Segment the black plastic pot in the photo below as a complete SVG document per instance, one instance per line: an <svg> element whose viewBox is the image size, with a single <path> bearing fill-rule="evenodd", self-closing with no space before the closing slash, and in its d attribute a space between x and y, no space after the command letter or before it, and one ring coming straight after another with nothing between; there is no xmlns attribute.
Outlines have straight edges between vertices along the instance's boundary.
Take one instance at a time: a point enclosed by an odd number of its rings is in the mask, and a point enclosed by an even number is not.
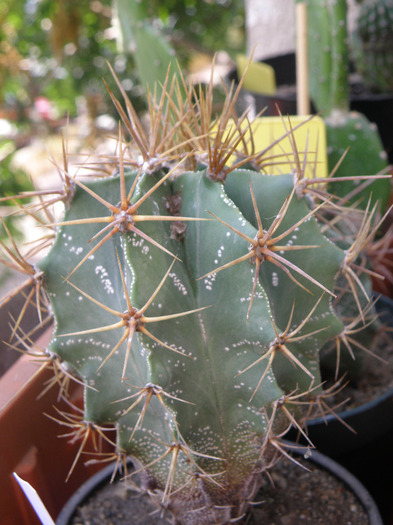
<svg viewBox="0 0 393 525"><path fill-rule="evenodd" d="M289 53L290 54L281 55L270 58L264 59L263 62L272 66L276 75L276 83L278 90L278 94L273 96L263 95L252 92L247 92L248 98L252 99L255 105L255 111L258 112L265 108L264 115L276 116L279 114L277 109L278 107L282 115L294 115L297 113L296 92L296 61L295 54ZM368 92L359 81L350 85L351 92L350 97L350 109L362 113L367 117L369 121L376 124L384 147L388 155L390 164L393 162L393 94L378 94ZM238 81L237 74L234 69L229 75L230 80ZM279 92L285 86L294 86L294 88L286 93ZM311 101L311 112L316 114L316 110Z"/></svg>
<svg viewBox="0 0 393 525"><path fill-rule="evenodd" d="M388 156L390 163L393 163L393 94L379 94L366 92L364 86L360 84L355 84L351 86L352 90L350 101L350 105L351 109L365 115L369 121L376 124L385 150Z"/></svg>
<svg viewBox="0 0 393 525"><path fill-rule="evenodd" d="M56 525L69 525L73 519L78 507L84 504L90 496L94 496L96 492L108 485L113 477L114 472L117 466L116 461L105 467L85 481L66 503L62 509L56 520ZM156 510L154 505L150 503L150 498L146 495L141 495L142 498L145 498L145 504L143 510L146 514L146 518L145 525L149 525L164 522L160 518L153 519L151 515L152 511ZM129 460L127 465L130 473L133 468L133 463ZM118 481L122 478L118 472L114 477L114 481ZM129 518L129 523L133 524L135 520L135 515ZM107 525L107 520L100 522L100 525ZM139 524L142 517L139 513L139 518L136 520ZM131 508L131 512L136 510ZM96 500L99 501L98 495Z"/></svg>
<svg viewBox="0 0 393 525"><path fill-rule="evenodd" d="M81 485L66 503L62 509L56 521L56 525L68 525L73 517L77 508L92 494L106 484L110 482L111 478L116 467L116 463L111 463L95 474Z"/></svg>
<svg viewBox="0 0 393 525"><path fill-rule="evenodd" d="M295 115L297 112L296 89L296 66L294 54L286 54L270 58L264 59L263 62L272 66L275 72L277 88L289 87L293 86L293 88L284 93L279 92L274 95L262 95L251 91L243 90L243 94L245 98L244 104L247 104L249 100L252 100L256 113L264 109L264 116L277 116L281 113L283 115ZM238 78L236 70L232 70L228 76L230 81L238 82ZM313 113L315 113L315 108L312 108Z"/></svg>
<svg viewBox="0 0 393 525"><path fill-rule="evenodd" d="M393 388L383 395L361 406L341 412L336 415L327 415L322 418L315 418L307 423L307 431L311 440L318 450L332 457L338 458L347 453L361 448L393 430ZM381 322L393 328L393 300L384 296L380 296L376 304L377 309ZM290 432L290 439L294 439L294 433Z"/></svg>
<svg viewBox="0 0 393 525"><path fill-rule="evenodd" d="M335 416L329 414L324 418L317 418L307 423L307 433L317 450L337 460L354 474L368 489L376 501L384 518L389 525L393 524L393 507L392 503L393 491L393 388L379 397L359 407L339 413ZM381 321L393 328L393 300L382 295L376 304ZM297 431L291 430L287 435L290 440L296 440ZM355 431L353 432L341 422L343 421ZM305 442L301 437L300 442Z"/></svg>
<svg viewBox="0 0 393 525"><path fill-rule="evenodd" d="M308 460L321 467L332 474L346 485L357 497L365 509L368 516L370 525L384 525L376 504L371 495L358 479L346 469L330 458L316 451L311 451ZM62 510L56 521L56 525L69 525L70 522L78 506L82 504L92 493L110 481L115 465L111 464L96 474L81 486L66 504ZM299 449L294 452L300 455L304 455L304 449Z"/></svg>

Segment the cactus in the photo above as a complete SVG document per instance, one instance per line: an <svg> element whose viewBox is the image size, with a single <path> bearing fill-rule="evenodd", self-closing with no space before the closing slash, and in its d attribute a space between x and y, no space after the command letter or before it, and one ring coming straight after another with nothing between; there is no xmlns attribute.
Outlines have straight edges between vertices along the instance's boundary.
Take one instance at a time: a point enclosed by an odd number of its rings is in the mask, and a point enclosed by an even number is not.
<svg viewBox="0 0 393 525"><path fill-rule="evenodd" d="M380 92L391 92L393 89L393 59L391 51L393 44L393 4L392 0L363 0L361 4L356 26L352 38L353 56L357 70L361 75L364 83L372 90Z"/></svg>
<svg viewBox="0 0 393 525"><path fill-rule="evenodd" d="M48 206L56 200L64 203L64 217L47 225L55 235L49 251L35 267L26 261L13 242L1 244L8 260L23 267L40 311L53 314L54 330L49 347L41 354L54 369L64 391L69 377L84 384L84 416L64 415L63 424L72 428L72 437L81 439L77 459L91 433L112 442L105 429L116 430L115 454L119 461L130 455L138 471L144 471L144 488L179 525L226 523L241 517L258 488L261 477L286 450L280 439L291 424L301 429L308 408L323 407L324 395L319 366L319 353L330 341L348 343L347 325L369 325L370 304L360 278L360 251L374 234L373 211L359 212L333 205L318 181L304 180L300 163L294 172L270 177L258 171L264 160L244 139L246 119L233 117L234 95L229 93L223 112L212 128L211 93L185 86L180 91L173 83L165 85L160 99L150 103L151 130L147 134L123 91L126 108L112 95L131 142L125 141L120 127L116 155L105 159L95 169L93 181L70 176L66 160L60 171L65 181L65 189L46 203L25 206L29 214L50 216ZM357 310L352 319L341 316L333 301L339 286ZM348 234L344 227L354 226L353 213L364 217L357 237ZM13 337L25 344L27 340L16 325ZM232 116L236 124L230 133L225 131ZM241 143L243 153L232 161Z"/></svg>
<svg viewBox="0 0 393 525"><path fill-rule="evenodd" d="M382 213L388 205L390 189L389 181L381 178L373 182L369 180L364 185L359 177L356 182L345 181L345 177L350 177L387 172L387 157L375 124L369 122L364 115L350 110L348 73L349 75L349 53L347 29L347 9L346 0L307 0L309 26L310 95L316 107L324 116L326 125L328 152L328 164L330 172L335 170L335 178L341 178L341 182L333 183L328 190L342 197L351 195L350 202L358 202L365 209L371 196L373 202L380 202Z"/></svg>

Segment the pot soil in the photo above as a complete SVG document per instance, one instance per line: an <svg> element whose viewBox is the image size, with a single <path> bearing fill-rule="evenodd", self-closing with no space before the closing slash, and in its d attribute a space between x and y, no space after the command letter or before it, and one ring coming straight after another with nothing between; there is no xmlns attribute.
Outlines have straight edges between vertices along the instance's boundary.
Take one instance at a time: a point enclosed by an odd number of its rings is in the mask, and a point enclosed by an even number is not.
<svg viewBox="0 0 393 525"><path fill-rule="evenodd" d="M266 475L262 487L254 500L262 502L253 506L242 522L245 525L294 525L300 523L307 525L324 525L334 523L345 525L383 525L376 506L367 490L345 469L327 457L313 451L309 459L297 458L309 471L284 458L270 471L271 479ZM138 494L119 481L108 485L114 466L110 465L81 487L64 508L55 525L130 525L169 525L170 521L161 516L146 495ZM95 494L89 495L93 489Z"/></svg>

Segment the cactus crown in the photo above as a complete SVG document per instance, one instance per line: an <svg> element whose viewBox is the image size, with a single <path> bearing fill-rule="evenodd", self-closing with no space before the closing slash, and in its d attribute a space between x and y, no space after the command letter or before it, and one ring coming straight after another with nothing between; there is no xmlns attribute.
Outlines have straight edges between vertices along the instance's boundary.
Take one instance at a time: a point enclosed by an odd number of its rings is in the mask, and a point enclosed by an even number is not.
<svg viewBox="0 0 393 525"><path fill-rule="evenodd" d="M183 524L227 523L240 516L257 490L260 477L285 451L280 439L292 424L300 429L308 406L323 410L325 394L321 386L320 351L331 343L358 351L352 335L369 325L372 316L361 251L375 234L375 210L344 209L327 194L320 180L306 180L294 145L293 172L269 177L259 168L269 162L269 152L254 152L252 138L245 141L246 114L238 118L233 110L237 93L229 92L219 118L213 115L212 84L205 90L170 81L168 76L159 99L150 99L150 129L146 131L120 85L124 105L111 94L122 121L114 154L92 167L93 175L82 180L69 174L66 154L60 173L65 185L45 202L37 191L37 203L21 207L40 221L50 218L49 233L33 251L51 248L35 267L13 242L1 244L6 262L26 273L27 302L35 301L43 324L49 316L55 323L50 346L41 352L62 385L64 397L69 377L84 384L84 413L80 416L64 415L65 421L82 440L81 451L87 435L94 433L107 440L106 429L116 429L115 453L119 461L129 455L146 475L146 487L161 507ZM50 207L55 201L64 203L64 217L58 220L51 217ZM15 322L13 338L25 344L30 340L19 330L23 312ZM341 298L355 306L350 318L336 306ZM354 236L353 224L361 225Z"/></svg>

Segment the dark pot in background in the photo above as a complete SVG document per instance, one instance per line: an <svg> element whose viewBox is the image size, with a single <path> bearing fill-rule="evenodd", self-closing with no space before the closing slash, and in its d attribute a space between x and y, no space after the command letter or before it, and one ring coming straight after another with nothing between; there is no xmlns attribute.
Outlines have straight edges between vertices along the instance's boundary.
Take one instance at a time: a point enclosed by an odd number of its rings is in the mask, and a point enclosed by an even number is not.
<svg viewBox="0 0 393 525"><path fill-rule="evenodd" d="M391 525L393 521L393 416L393 388L383 395L359 407L338 413L338 418L332 415L328 415L324 418L317 418L307 423L307 433L317 450L335 459L354 474L365 486L373 496L379 507L385 523ZM393 328L393 300L387 297L381 296L376 304L377 310L380 316L381 321ZM295 440L298 432L290 431L288 435L289 439ZM354 433L339 420L343 421L353 429ZM301 437L300 442L305 442Z"/></svg>
<svg viewBox="0 0 393 525"><path fill-rule="evenodd" d="M362 504L369 518L369 525L384 525L376 504L371 495L358 479L347 470L335 461L328 457L316 451L312 451L308 459L340 480L354 493ZM109 482L115 468L115 464L111 464L93 476L81 486L64 506L56 521L56 525L69 525L78 506L82 504L90 496L97 490ZM305 449L297 449L294 454L300 455L304 455Z"/></svg>
<svg viewBox="0 0 393 525"><path fill-rule="evenodd" d="M276 116L279 114L277 107L283 115L294 115L297 113L296 94L296 61L295 54L291 53L270 58L264 59L263 62L272 66L276 75L277 95L273 96L262 95L250 92L247 92L249 98L254 101L256 113L266 108L264 115ZM390 163L393 163L393 94L383 94L369 93L360 82L351 83L350 108L363 114L372 122L376 124L384 147L388 155ZM236 70L233 70L229 75L229 80L238 81ZM311 113L316 113L315 107L311 104ZM292 86L291 90L285 88Z"/></svg>
<svg viewBox="0 0 393 525"><path fill-rule="evenodd" d="M277 94L273 96L269 95L262 95L251 91L243 90L243 106L251 101L256 112L260 112L264 108L263 116L277 116L281 113L283 115L293 115L297 114L296 90L296 66L294 54L286 54L263 60L263 62L273 67L276 78ZM228 74L228 79L237 83L238 79L236 68ZM284 87L289 89L283 90ZM315 107L312 111L315 112Z"/></svg>
<svg viewBox="0 0 393 525"><path fill-rule="evenodd" d="M307 426L310 437L313 442L320 451L334 457L338 457L347 453L361 448L393 430L393 388L383 395L361 406L338 413L339 419L333 415L328 415L323 418L317 418L309 422ZM381 322L393 328L393 300L384 296L380 296L376 304L376 308ZM345 421L355 432L350 431L340 420Z"/></svg>
<svg viewBox="0 0 393 525"><path fill-rule="evenodd" d="M369 121L376 124L385 150L388 156L389 163L393 163L393 94L379 94L367 92L362 84L355 83L351 85L351 94L350 105L351 109L363 114L367 117Z"/></svg>

